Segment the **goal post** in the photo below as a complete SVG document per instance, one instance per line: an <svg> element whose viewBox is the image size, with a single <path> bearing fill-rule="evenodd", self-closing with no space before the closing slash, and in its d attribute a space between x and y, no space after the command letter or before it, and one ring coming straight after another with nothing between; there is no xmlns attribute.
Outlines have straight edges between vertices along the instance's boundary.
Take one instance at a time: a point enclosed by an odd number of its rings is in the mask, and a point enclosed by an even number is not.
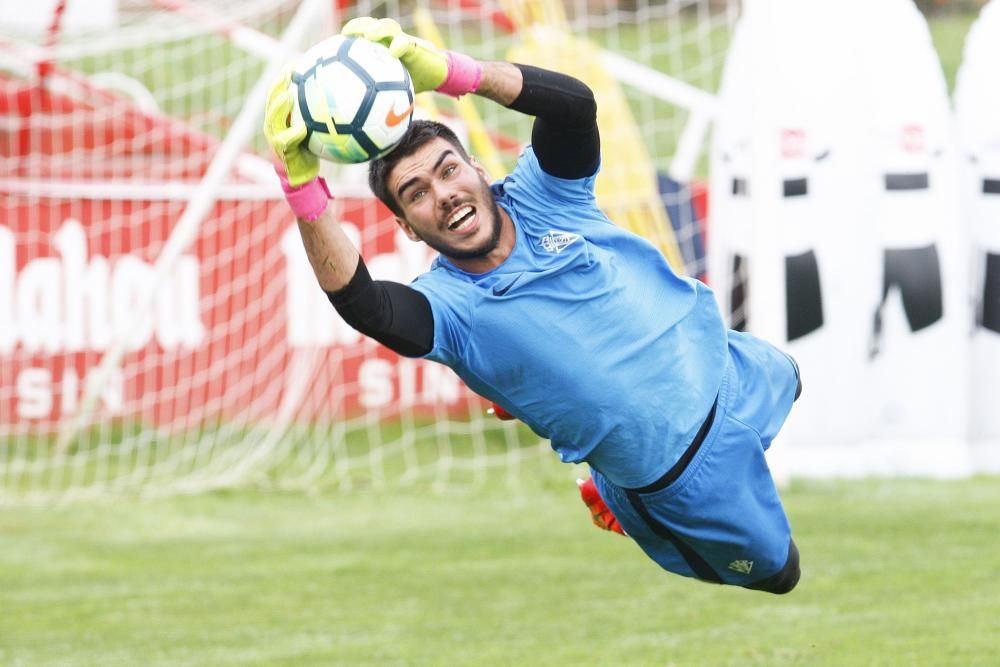
<svg viewBox="0 0 1000 667"><path fill-rule="evenodd" d="M250 484L290 488L355 490L418 483L444 488L496 479L517 484L533 461L552 452L527 427L486 416L487 405L442 365L399 357L349 328L336 314L315 282L292 219L271 171L267 148L259 131L265 85L287 51L303 50L355 15L390 15L415 32L408 3L335 3L324 0L69 0L45 3L31 16L1 12L0 65L0 322L0 442L0 504L51 502L116 495L158 496ZM659 241L683 271L703 272L702 230L690 188L707 174L702 153L729 31L738 11L736 0L640 2L624 4L565 3L560 30L588 41L629 118L605 135L606 142L630 141L631 174L641 174L645 210L623 212L620 219ZM406 239L366 188L364 166L323 166L336 194L335 211L377 277L407 282L429 266L431 251ZM486 60L523 52L528 34L512 6L463 0L421 4L443 44ZM530 134L530 119L474 98L464 110L435 97L433 113L495 150L498 168L510 168ZM603 194L612 207L617 188L606 186ZM611 159L601 170L615 177Z"/></svg>
<svg viewBox="0 0 1000 667"><path fill-rule="evenodd" d="M322 0L307 0L300 5L280 40L271 42L270 61L246 96L246 103L234 119L231 127L208 163L203 175L153 263L148 292L154 294L160 291L166 280L171 279L182 254L188 249L197 236L200 223L214 202L220 187L227 178L238 156L257 130L259 114L271 82L294 52L296 45L303 43L310 26L320 17ZM58 435L55 449L57 457L63 455L79 432L90 420L99 395L109 385L111 374L119 369L128 341L151 315L153 300L145 299L135 303L117 338L104 354L94 373L89 375L80 404L72 418L64 419ZM234 43L247 43L247 34L257 34L251 31L239 29L232 31ZM202 13L195 13L195 19L209 23L215 31L228 31L226 26L210 22L210 17ZM169 3L171 8L188 7L179 3ZM258 56L262 51L257 47Z"/></svg>

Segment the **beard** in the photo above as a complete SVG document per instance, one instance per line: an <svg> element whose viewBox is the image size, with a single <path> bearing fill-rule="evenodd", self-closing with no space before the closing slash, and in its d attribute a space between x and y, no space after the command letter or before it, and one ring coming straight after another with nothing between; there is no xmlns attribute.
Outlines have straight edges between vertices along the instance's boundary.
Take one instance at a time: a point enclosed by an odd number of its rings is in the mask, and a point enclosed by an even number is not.
<svg viewBox="0 0 1000 667"><path fill-rule="evenodd" d="M491 225L490 234L480 245L469 249L463 249L457 248L441 239L420 238L431 248L449 259L456 259L460 260L475 259L486 256L498 246L502 229L500 212L491 188L484 180L482 188L483 199L488 202L489 210L484 217L486 224Z"/></svg>

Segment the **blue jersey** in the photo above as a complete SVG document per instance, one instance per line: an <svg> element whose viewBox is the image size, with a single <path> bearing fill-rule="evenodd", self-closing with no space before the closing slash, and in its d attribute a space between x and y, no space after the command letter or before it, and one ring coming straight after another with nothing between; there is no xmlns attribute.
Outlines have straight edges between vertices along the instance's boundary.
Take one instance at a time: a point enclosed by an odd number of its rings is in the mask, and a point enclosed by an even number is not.
<svg viewBox="0 0 1000 667"><path fill-rule="evenodd" d="M467 273L441 257L411 285L429 298L434 318L434 347L425 357L449 365L476 393L489 398L549 440L564 462L587 462L615 484L638 488L656 480L676 462L694 437L715 402L728 363L727 332L712 291L705 284L675 274L655 246L643 238L613 224L596 204L593 176L572 181L545 174L529 146L511 175L492 186L498 203L512 218L517 236L512 253L499 267L482 274Z"/></svg>

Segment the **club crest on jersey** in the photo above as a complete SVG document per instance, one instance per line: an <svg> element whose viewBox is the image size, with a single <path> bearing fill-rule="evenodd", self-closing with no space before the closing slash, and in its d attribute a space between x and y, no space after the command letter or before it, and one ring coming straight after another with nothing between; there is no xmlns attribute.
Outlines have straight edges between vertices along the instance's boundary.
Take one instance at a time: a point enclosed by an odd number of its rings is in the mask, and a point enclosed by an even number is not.
<svg viewBox="0 0 1000 667"><path fill-rule="evenodd" d="M581 238L579 234L556 230L549 230L541 239L541 245L544 250L548 252L557 254L562 252L565 248Z"/></svg>

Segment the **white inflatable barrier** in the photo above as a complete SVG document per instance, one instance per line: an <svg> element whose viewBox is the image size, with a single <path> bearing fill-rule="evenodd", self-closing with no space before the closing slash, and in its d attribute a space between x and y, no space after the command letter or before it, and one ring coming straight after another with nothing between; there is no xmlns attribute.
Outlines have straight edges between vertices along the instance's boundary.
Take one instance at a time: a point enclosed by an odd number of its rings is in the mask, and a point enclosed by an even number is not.
<svg viewBox="0 0 1000 667"><path fill-rule="evenodd" d="M970 350L969 425L973 456L978 471L1000 472L1000 88L998 84L997 65L1000 61L1000 2L993 0L982 11L967 36L962 64L958 72L954 98L960 149L963 212L970 229L971 298L975 308L975 318Z"/></svg>
<svg viewBox="0 0 1000 667"><path fill-rule="evenodd" d="M768 35L753 35L754 23L741 25L730 49L720 93L722 108L713 143L710 274L725 311L733 312L731 294L754 294L732 274L733 257L740 256L752 284L755 274L753 248L764 248L751 225L755 192L780 192L777 227L770 244L781 251L763 260L783 263L782 306L773 313L745 302L745 323L754 332L762 319L782 321L783 339L775 341L800 361L805 389L774 451L773 465L784 473L803 476L887 474L966 475L974 470L966 439L969 409L967 353L970 316L964 254L967 243L959 214L955 138L945 80L925 21L910 0L804 3L793 0L774 0ZM769 182L757 182L747 170L752 150L771 150L779 165ZM765 76L773 76L771 110L754 109L753 86L767 85ZM753 49L768 48L774 67L763 73L749 70ZM773 146L753 146L753 137L770 137ZM772 122L763 134L753 123ZM859 12L866 21L850 20Z"/></svg>

